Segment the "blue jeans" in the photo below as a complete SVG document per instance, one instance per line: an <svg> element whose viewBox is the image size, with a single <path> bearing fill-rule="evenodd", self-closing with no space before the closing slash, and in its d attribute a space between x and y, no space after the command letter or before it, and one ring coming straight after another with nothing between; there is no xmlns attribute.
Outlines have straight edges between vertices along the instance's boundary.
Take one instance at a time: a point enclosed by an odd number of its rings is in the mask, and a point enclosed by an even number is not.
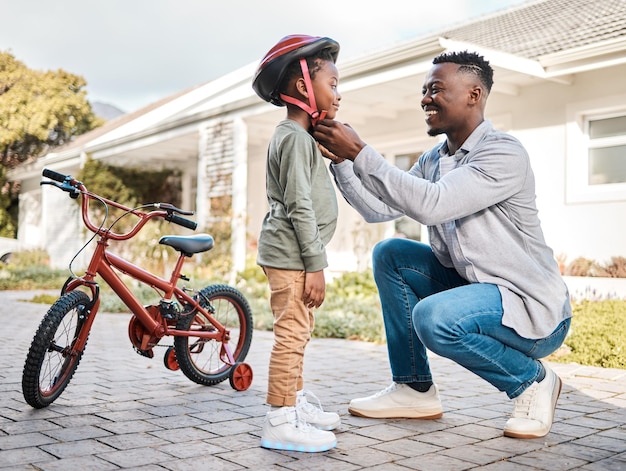
<svg viewBox="0 0 626 471"><path fill-rule="evenodd" d="M501 323L503 312L501 296L497 285L482 283L469 283L454 270L440 264L428 245L407 239L393 238L378 243L373 250L373 270L380 297L387 339L387 344L393 382L402 383L433 380L427 355L427 349L443 357L449 358L484 379L511 398L515 398L536 380L541 371L539 359L552 353L562 344L569 329L570 319L563 321L550 336L542 339L526 339Z"/></svg>

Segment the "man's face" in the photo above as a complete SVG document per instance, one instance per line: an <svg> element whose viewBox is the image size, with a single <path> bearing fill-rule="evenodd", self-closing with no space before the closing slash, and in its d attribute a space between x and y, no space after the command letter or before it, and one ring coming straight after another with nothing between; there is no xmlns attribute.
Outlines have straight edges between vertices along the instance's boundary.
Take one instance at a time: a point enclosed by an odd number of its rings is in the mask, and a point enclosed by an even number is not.
<svg viewBox="0 0 626 471"><path fill-rule="evenodd" d="M422 91L423 97L421 101L422 108L425 112L425 119L429 136L435 136L442 133L449 134L459 130L466 124L469 108L470 93L476 81L466 73L458 73L459 65L454 63L440 63L433 66L430 72L426 75Z"/></svg>

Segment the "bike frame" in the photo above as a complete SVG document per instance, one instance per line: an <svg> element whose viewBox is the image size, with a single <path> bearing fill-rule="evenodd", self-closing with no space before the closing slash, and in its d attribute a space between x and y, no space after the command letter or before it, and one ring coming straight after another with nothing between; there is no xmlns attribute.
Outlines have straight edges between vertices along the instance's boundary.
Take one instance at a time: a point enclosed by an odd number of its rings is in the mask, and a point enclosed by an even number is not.
<svg viewBox="0 0 626 471"><path fill-rule="evenodd" d="M228 343L230 332L193 298L176 285L180 278L186 255L180 254L169 280L156 276L144 269L108 251L109 240L127 240L135 236L150 219L167 217L167 211L152 211L147 213L128 208L116 202L101 197L97 198L111 206L121 209L137 216L141 220L126 234L118 234L109 229L95 226L89 219L89 200L96 197L85 190L83 185L78 185L82 195L81 207L83 221L88 228L100 237L84 276L68 280L63 290L63 294L83 286L91 291L92 304L89 308L90 314L86 317L87 329L81 329L81 333L74 346L75 351L82 351L85 345L100 304L98 283L94 280L98 274L105 281L128 308L150 335L160 339L164 336L191 336L208 340L221 340L223 352L230 363L234 362ZM121 279L116 270L163 293L161 299L168 301L174 297L178 302L191 307L191 312L200 313L210 322L213 327L210 331L195 329L187 330L181 330L171 327L164 317L154 318Z"/></svg>

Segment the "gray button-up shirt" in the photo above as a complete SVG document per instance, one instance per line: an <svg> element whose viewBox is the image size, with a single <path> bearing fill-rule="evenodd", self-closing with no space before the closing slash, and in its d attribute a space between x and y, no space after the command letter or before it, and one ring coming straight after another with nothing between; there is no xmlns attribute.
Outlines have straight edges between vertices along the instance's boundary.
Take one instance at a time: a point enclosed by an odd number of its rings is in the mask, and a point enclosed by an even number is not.
<svg viewBox="0 0 626 471"><path fill-rule="evenodd" d="M408 172L399 169L388 162L370 146L363 148L354 162L347 161L330 165L338 187L348 202L369 222L382 222L406 215L428 226L431 246L436 257L444 266L456 269L459 274L472 283L494 283L500 288L504 313L502 322L526 338L542 338L551 334L561 321L571 316L571 307L567 288L561 276L552 251L545 243L535 202L535 183L527 152L518 140L508 134L494 129L486 119L473 132L454 155L458 165L441 178L439 170L439 159L448 152L447 145L443 143L426 152Z"/></svg>

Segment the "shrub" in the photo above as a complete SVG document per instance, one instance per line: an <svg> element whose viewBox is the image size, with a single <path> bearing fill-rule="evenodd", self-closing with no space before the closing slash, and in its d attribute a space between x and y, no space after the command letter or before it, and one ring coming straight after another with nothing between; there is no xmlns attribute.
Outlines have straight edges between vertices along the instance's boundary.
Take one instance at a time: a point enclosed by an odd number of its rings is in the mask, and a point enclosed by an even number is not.
<svg viewBox="0 0 626 471"><path fill-rule="evenodd" d="M612 257L610 262L603 266L603 276L611 277L616 278L626 278L626 258L618 256L616 257Z"/></svg>
<svg viewBox="0 0 626 471"><path fill-rule="evenodd" d="M601 301L585 301L573 304L574 314L570 334L566 339L564 348L548 359L566 363L574 362L585 365L626 369L626 300L605 300ZM378 296L372 273L368 271L344 274L327 283L325 303L316 312L316 325L313 333L314 337L329 337L381 342L386 341ZM41 253L27 253L11 259L12 264L0 267L0 289L60 289L68 275L67 270L51 270L45 265L47 256ZM251 306L255 329L272 330L273 317L269 307L269 292L266 278L261 269L252 262L243 271L237 274L236 286L246 297ZM101 284L101 310L108 312L129 312L105 284ZM158 296L154 290L148 287L134 285L130 280L125 280L144 305L158 302ZM199 278L185 284L192 288L200 288L220 281L209 281ZM37 296L31 301L50 304L56 300L56 296ZM33 265L24 266L27 260L31 260Z"/></svg>
<svg viewBox="0 0 626 471"><path fill-rule="evenodd" d="M261 268L255 264L253 260L249 260L245 269L237 274L236 281L236 288L242 292L248 301L253 315L254 328L261 330L272 330L273 326L273 317L269 305L270 292L266 277Z"/></svg>
<svg viewBox="0 0 626 471"><path fill-rule="evenodd" d="M385 338L377 291L371 271L364 272L352 272L344 274L327 283L325 301L315 314L315 326L312 336L319 338L342 338L378 342L383 342ZM254 266L248 266L245 271L239 274L237 286L247 298L252 310L255 328L262 330L273 330L273 317L269 304L269 290L265 276L261 268Z"/></svg>
<svg viewBox="0 0 626 471"><path fill-rule="evenodd" d="M568 265L564 271L564 275L575 276L603 277L622 278L626 278L626 257L614 256L608 263L603 264L581 257L575 259Z"/></svg>
<svg viewBox="0 0 626 471"><path fill-rule="evenodd" d="M626 369L626 325L624 321L626 314L626 301L621 300L606 300L597 302L585 301L573 305L574 314L570 333L566 339L564 351L569 353L553 355L550 359L555 361L567 363L573 362L581 364L612 368L619 368Z"/></svg>
<svg viewBox="0 0 626 471"><path fill-rule="evenodd" d="M328 284L324 303L316 314L316 323L313 336L323 338L330 337L379 342L385 342L384 330L378 293L371 270L360 272L349 272L335 278Z"/></svg>
<svg viewBox="0 0 626 471"><path fill-rule="evenodd" d="M598 265L594 261L587 259L583 257L580 257L575 259L566 267L565 271L565 275L574 276L595 276L598 270Z"/></svg>
<svg viewBox="0 0 626 471"><path fill-rule="evenodd" d="M32 266L47 267L49 264L49 256L45 250L39 249L34 249L30 250L25 250L12 253L8 263L9 267L27 267Z"/></svg>
<svg viewBox="0 0 626 471"><path fill-rule="evenodd" d="M7 265L0 265L0 290L17 289L17 290L40 289L60 289L63 285L68 276L67 270L53 270L48 267L49 259L48 254L42 250L28 250L24 251L19 251L12 254Z"/></svg>

